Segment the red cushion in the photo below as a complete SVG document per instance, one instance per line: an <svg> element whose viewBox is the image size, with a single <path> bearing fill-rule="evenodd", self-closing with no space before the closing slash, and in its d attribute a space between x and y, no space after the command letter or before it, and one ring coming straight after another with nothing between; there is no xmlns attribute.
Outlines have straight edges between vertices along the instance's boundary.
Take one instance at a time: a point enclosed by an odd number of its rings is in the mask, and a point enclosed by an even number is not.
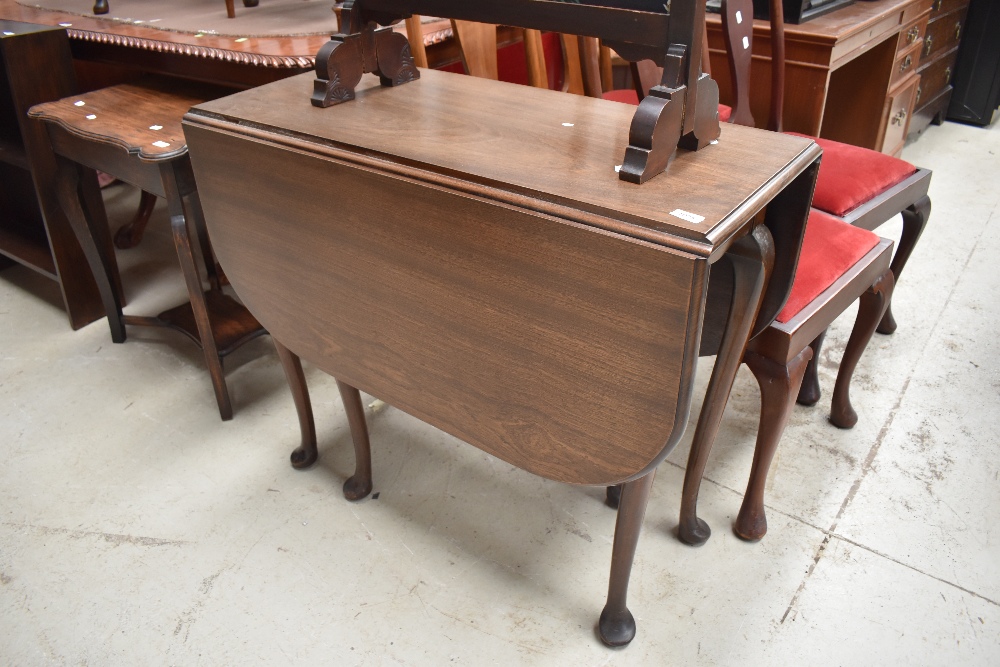
<svg viewBox="0 0 1000 667"><path fill-rule="evenodd" d="M790 295L784 307L776 318L778 322L784 323L789 321L854 265L879 242L879 237L874 233L851 225L813 208L809 216L795 276Z"/></svg>
<svg viewBox="0 0 1000 667"><path fill-rule="evenodd" d="M813 203L814 207L838 216L842 216L892 186L902 181L917 170L913 165L900 159L876 151L825 139L789 132L791 134L814 139L824 152L821 163Z"/></svg>
<svg viewBox="0 0 1000 667"><path fill-rule="evenodd" d="M637 92L633 89L617 89L604 92L602 96L604 100L610 100L635 105L639 104Z"/></svg>
<svg viewBox="0 0 1000 667"><path fill-rule="evenodd" d="M603 93L603 99L626 103L634 105L639 105L637 93L632 89L617 89ZM719 122L727 122L731 115L732 109L724 104L718 104Z"/></svg>

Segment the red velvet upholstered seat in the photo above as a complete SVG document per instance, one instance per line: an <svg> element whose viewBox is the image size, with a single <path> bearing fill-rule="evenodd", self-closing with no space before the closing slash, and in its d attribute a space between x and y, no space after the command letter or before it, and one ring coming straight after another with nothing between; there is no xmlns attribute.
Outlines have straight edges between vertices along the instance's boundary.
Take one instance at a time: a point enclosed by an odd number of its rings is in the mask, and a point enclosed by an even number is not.
<svg viewBox="0 0 1000 667"><path fill-rule="evenodd" d="M838 216L842 216L915 173L916 167L901 159L872 150L821 138L790 132L794 135L812 138L824 151L813 200L814 207Z"/></svg>
<svg viewBox="0 0 1000 667"><path fill-rule="evenodd" d="M603 99L635 105L639 105L638 94L634 89L616 89L607 91L602 94Z"/></svg>
<svg viewBox="0 0 1000 667"><path fill-rule="evenodd" d="M872 232L852 226L821 211L813 209L810 213L799 258L798 268L788 300L776 318L777 322L786 323L844 274L878 244L880 238Z"/></svg>
<svg viewBox="0 0 1000 667"><path fill-rule="evenodd" d="M603 99L635 105L639 105L638 93L633 89L615 89L603 93ZM720 122L728 122L731 116L732 108L726 105L720 104L718 106Z"/></svg>

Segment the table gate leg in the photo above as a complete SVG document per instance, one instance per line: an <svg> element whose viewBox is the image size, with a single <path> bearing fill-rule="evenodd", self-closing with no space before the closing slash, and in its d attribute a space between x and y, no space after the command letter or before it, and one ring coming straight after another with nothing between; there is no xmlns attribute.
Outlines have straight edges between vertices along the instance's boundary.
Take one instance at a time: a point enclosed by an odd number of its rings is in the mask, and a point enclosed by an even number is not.
<svg viewBox="0 0 1000 667"><path fill-rule="evenodd" d="M655 470L638 479L623 485L616 523L607 603L601 614L598 626L601 640L608 646L622 646L632 641L636 632L636 625L633 617L626 605L630 574L649 494L655 474Z"/></svg>
<svg viewBox="0 0 1000 667"><path fill-rule="evenodd" d="M290 457L292 467L296 469L304 469L310 467L318 458L317 442L314 418L307 386L299 357L289 350L272 336L272 341L275 347L282 365L288 384L291 390L299 421L301 436L301 445L293 451Z"/></svg>
<svg viewBox="0 0 1000 667"><path fill-rule="evenodd" d="M711 535L710 527L697 516L697 499L707 460L719 428L725 407L763 298L774 260L774 246L769 230L761 225L733 244L727 255L733 265L734 284L733 297L728 320L696 428L683 483L680 517L679 538L689 545L702 545Z"/></svg>
<svg viewBox="0 0 1000 667"><path fill-rule="evenodd" d="M337 385L343 401L347 415L355 451L356 463L355 474L344 483L343 490L345 497L350 500L358 500L367 496L373 488L371 464L370 444L367 426L359 390L337 379Z"/></svg>

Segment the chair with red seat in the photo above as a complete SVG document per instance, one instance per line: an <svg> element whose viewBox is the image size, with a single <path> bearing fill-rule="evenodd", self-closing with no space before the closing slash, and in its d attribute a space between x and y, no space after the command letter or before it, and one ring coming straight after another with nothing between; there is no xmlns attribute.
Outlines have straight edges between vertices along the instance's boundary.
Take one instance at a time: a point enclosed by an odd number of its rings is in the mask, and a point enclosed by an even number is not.
<svg viewBox="0 0 1000 667"><path fill-rule="evenodd" d="M822 138L812 137L824 150L812 206L862 229L874 230L901 214L903 224L901 236L891 267L897 282L925 226L931 207L928 194L931 172L895 157L872 150ZM753 20L736 21L736 16L753 17L752 0L722 0L723 29L735 101L733 113L749 113L750 57L753 33ZM782 131L785 71L783 6L781 0L770 0L771 93L768 129ZM825 332L821 332L813 343L814 359L808 368L798 399L801 404L814 405L820 396L816 363ZM877 329L880 333L891 334L897 327L890 305Z"/></svg>
<svg viewBox="0 0 1000 667"><path fill-rule="evenodd" d="M774 323L750 341L743 359L759 383L761 394L761 412L755 452L748 488L733 531L743 539L758 540L767 532L763 496L767 472L794 401L814 404L819 396L815 365L822 337L829 325L854 301L860 299L856 323L842 358L833 394L830 421L839 428L852 428L858 420L849 398L850 381L860 356L887 311L895 281L892 258L892 243L859 226L816 208L815 195L790 297ZM731 111L731 122L752 125L748 90L753 9L750 0L722 0L723 28L726 37L736 102ZM690 452L682 496L679 537L688 544L701 544L709 537L710 529L696 514L697 495L709 452L706 446ZM773 100L781 100L781 85L772 88ZM824 153L818 178L822 179L828 155ZM803 401L802 389L811 392L812 401ZM781 116L772 112L771 124ZM811 373L808 387L803 381ZM858 192L866 179L860 178ZM776 51L775 60L784 58Z"/></svg>
<svg viewBox="0 0 1000 667"><path fill-rule="evenodd" d="M858 419L850 401L849 390L854 369L885 312L895 283L891 268L892 242L814 208L809 215L797 270L789 299L775 321L750 341L743 358L760 385L761 409L754 460L743 504L734 526L735 533L745 540L758 540L767 532L763 496L768 469L794 403L799 394L807 368L813 361L817 341L828 326L856 300L860 301L857 319L844 353L835 386L830 419L837 426L850 429ZM752 30L752 9L729 6L730 13L722 21L729 41L739 46L731 50L730 65L734 72L732 79L738 83L735 106L719 109L731 122L753 126L747 87L750 60L749 34ZM697 516L697 498L712 442L696 437L687 464L681 502L679 537L688 544L702 544L711 534L709 526ZM634 79L648 81L656 72L633 66Z"/></svg>
<svg viewBox="0 0 1000 667"><path fill-rule="evenodd" d="M898 280L925 226L931 207L928 194L931 172L895 157L872 150L818 137L812 137L824 150L812 206L858 227L874 230L897 216L902 215L903 229L892 264L893 275ZM749 113L750 55L753 36L753 0L725 0L722 4L722 20L735 102L733 107L719 104L720 121L729 122L731 113ZM767 129L782 132L785 72L783 0L770 0L771 86L770 111ZM658 83L663 71L649 61L631 64L634 89L606 91L603 95L605 99L638 104L650 87ZM813 367L809 371L803 393L809 394L806 404L813 404L820 397ZM890 306L877 330L890 335L897 327ZM733 122L747 124L744 118L736 118Z"/></svg>

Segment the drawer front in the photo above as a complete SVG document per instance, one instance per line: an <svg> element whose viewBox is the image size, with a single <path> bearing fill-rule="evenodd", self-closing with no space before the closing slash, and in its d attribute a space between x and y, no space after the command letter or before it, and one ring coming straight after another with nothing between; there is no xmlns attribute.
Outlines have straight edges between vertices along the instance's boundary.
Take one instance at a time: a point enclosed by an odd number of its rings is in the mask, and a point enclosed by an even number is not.
<svg viewBox="0 0 1000 667"><path fill-rule="evenodd" d="M918 87L916 99L914 103L916 107L920 107L922 102L926 103L932 99L945 88L950 85L953 74L955 61L957 54L957 48L949 53L945 54L920 69L920 83Z"/></svg>
<svg viewBox="0 0 1000 667"><path fill-rule="evenodd" d="M899 54L895 60L890 80L889 89L893 89L900 81L916 72L920 62L922 45L919 43L914 43L906 50Z"/></svg>
<svg viewBox="0 0 1000 667"><path fill-rule="evenodd" d="M964 31L964 24L967 8L963 8L955 12L941 16L929 22L924 40L924 48L921 56L925 61L939 53L943 53L955 48L958 44Z"/></svg>
<svg viewBox="0 0 1000 667"><path fill-rule="evenodd" d="M910 22L918 20L922 16L929 16L931 9L932 0L923 0L909 4L903 11L901 24L909 24Z"/></svg>
<svg viewBox="0 0 1000 667"><path fill-rule="evenodd" d="M898 155L903 146L913 108L913 103L919 81L919 77L913 77L912 83L902 87L889 98L886 105L885 128L881 145L882 152L894 155Z"/></svg>
<svg viewBox="0 0 1000 667"><path fill-rule="evenodd" d="M927 31L928 18L926 15L908 25L901 31L897 43L897 52L901 53L921 40L925 36Z"/></svg>
<svg viewBox="0 0 1000 667"><path fill-rule="evenodd" d="M965 8L969 5L969 0L934 0L931 6L931 11L930 15L932 19L943 15L960 8Z"/></svg>

